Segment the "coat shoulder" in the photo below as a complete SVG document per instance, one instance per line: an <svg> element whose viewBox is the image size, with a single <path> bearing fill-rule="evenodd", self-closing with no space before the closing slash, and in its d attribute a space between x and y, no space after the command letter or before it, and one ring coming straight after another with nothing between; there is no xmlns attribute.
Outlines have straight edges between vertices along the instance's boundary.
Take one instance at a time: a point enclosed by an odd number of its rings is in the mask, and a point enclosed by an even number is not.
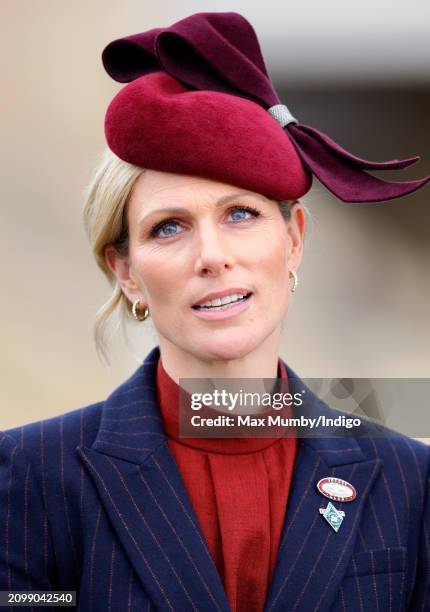
<svg viewBox="0 0 430 612"><path fill-rule="evenodd" d="M415 515L417 519L421 516L425 505L429 503L430 487L430 447L422 442L387 429L379 430L380 435L382 430L386 436L377 435L356 439L367 458L380 460L382 471L382 482L387 495L396 492L396 499L403 499L410 515Z"/></svg>
<svg viewBox="0 0 430 612"><path fill-rule="evenodd" d="M392 464L397 466L398 470L408 472L408 466L413 467L414 471L418 470L427 473L430 465L430 446L420 441L389 429L381 426L374 427L372 423L367 429L368 435L356 438L364 453L368 456L381 459L384 464L388 465Z"/></svg>
<svg viewBox="0 0 430 612"><path fill-rule="evenodd" d="M63 453L76 449L80 444L91 445L97 434L104 402L100 401L51 418L38 421L0 432L0 440L3 440L2 447L10 449L16 447L22 451L33 464L32 458L39 460L41 454L48 457L51 451L60 447Z"/></svg>

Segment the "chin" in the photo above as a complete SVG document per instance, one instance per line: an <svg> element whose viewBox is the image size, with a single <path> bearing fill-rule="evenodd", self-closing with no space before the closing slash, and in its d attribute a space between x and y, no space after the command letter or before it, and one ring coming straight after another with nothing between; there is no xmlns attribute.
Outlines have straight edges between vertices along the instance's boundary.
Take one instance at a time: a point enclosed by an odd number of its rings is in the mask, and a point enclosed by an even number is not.
<svg viewBox="0 0 430 612"><path fill-rule="evenodd" d="M227 361L241 359L257 348L259 344L256 339L249 334L242 333L242 334L229 333L225 335L219 332L214 332L212 337L208 339L203 339L197 344L199 347L198 354L201 359L207 361L213 361L218 360Z"/></svg>

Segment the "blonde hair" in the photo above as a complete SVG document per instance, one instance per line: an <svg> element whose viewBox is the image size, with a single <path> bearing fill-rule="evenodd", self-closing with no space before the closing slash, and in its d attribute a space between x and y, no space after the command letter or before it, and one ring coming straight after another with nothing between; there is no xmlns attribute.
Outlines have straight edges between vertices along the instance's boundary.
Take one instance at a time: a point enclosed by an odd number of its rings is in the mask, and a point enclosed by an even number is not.
<svg viewBox="0 0 430 612"><path fill-rule="evenodd" d="M107 246L113 246L119 255L128 256L129 242L128 224L126 217L126 209L136 180L146 170L121 160L106 147L85 191L85 199L83 213L84 224L96 262L113 287L113 291L110 297L96 313L94 328L94 339L99 358L108 363L109 343L107 339L107 333L112 316L117 313L119 317L118 323L125 333L125 322L131 313L131 304L124 294L115 276L106 263L105 252ZM284 220L288 221L291 216L291 206L296 201L285 200L277 202Z"/></svg>
<svg viewBox="0 0 430 612"><path fill-rule="evenodd" d="M85 199L83 213L84 224L96 262L113 287L113 291L110 297L96 313L94 328L94 337L97 351L100 357L108 363L108 343L106 334L110 319L116 311L119 315L119 322L123 326L126 318L131 312L130 303L124 294L115 276L107 265L105 257L105 250L107 246L112 245L120 255L126 256L128 252L128 226L126 218L126 209L135 181L145 170L122 160L106 148L103 153L85 192Z"/></svg>

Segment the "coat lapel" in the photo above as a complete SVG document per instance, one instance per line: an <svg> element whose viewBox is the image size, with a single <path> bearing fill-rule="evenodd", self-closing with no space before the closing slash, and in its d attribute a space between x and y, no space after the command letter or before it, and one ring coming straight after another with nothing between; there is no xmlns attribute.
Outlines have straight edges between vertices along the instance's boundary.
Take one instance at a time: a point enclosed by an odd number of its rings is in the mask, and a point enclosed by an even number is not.
<svg viewBox="0 0 430 612"><path fill-rule="evenodd" d="M301 439L297 457L277 563L265 606L265 612L280 612L285 610L303 612L329 610L337 594L353 550L363 508L380 469L380 460L367 460L356 439L351 437L313 438ZM345 512L345 516L337 534L319 513L319 508L326 507L329 500L318 492L316 485L320 478L334 475L349 482L356 488L357 496L354 501L345 503L333 502L336 508ZM300 411L306 416L322 414L334 416L333 411L316 397L286 365L291 393L306 388L306 400Z"/></svg>
<svg viewBox="0 0 430 612"><path fill-rule="evenodd" d="M79 454L94 482L113 526L155 607L164 610L186 611L190 610L228 612L230 609L225 592L191 505L178 469L167 443L157 402L156 389L156 369L160 350L156 347L150 352L143 365L107 399L103 407L99 432L91 448L78 447Z"/></svg>

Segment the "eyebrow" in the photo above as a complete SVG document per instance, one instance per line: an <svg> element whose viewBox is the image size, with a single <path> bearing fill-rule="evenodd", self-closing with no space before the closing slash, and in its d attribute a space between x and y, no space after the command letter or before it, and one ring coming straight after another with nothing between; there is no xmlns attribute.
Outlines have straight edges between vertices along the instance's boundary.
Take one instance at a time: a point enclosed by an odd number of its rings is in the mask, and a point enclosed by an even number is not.
<svg viewBox="0 0 430 612"><path fill-rule="evenodd" d="M170 207L168 208L162 208L154 210L150 212L141 219L138 224L141 225L149 218L160 213L179 214L189 214L189 209L182 207ZM268 199L263 196L260 196L254 193L250 192L236 192L238 193L229 194L220 198L216 201L215 206L218 207L226 203L239 197L252 197L256 199L260 197L266 200Z"/></svg>

